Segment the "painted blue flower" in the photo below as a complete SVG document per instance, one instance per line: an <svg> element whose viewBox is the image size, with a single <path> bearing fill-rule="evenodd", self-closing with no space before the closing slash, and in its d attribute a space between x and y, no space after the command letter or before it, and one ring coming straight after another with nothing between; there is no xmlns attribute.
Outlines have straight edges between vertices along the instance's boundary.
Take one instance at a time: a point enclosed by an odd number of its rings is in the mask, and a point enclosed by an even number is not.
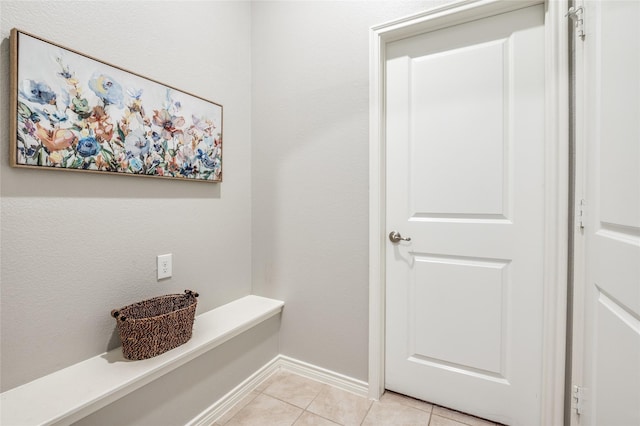
<svg viewBox="0 0 640 426"><path fill-rule="evenodd" d="M143 166L143 164L142 162L139 158L135 157L134 157L129 160L129 167L130 167L132 171L137 172L141 170Z"/></svg>
<svg viewBox="0 0 640 426"><path fill-rule="evenodd" d="M45 105L47 104L56 105L56 93L45 83L32 80L24 80L20 85L20 95L29 101Z"/></svg>
<svg viewBox="0 0 640 426"><path fill-rule="evenodd" d="M122 86L109 76L102 74L94 74L89 81L89 87L95 94L105 102L105 105L112 104L122 108L124 107Z"/></svg>
<svg viewBox="0 0 640 426"><path fill-rule="evenodd" d="M159 158L154 158L149 165L149 162L147 168L148 169L154 169L161 163L161 159Z"/></svg>
<svg viewBox="0 0 640 426"><path fill-rule="evenodd" d="M127 91L128 96L138 100L141 98L143 91L143 89L141 89L129 88Z"/></svg>
<svg viewBox="0 0 640 426"><path fill-rule="evenodd" d="M66 80L73 78L73 72L72 74L68 65L66 66L64 65L62 57L56 57L56 63L57 61L61 68L61 72L57 73L60 76Z"/></svg>
<svg viewBox="0 0 640 426"><path fill-rule="evenodd" d="M184 162L182 167L180 169L180 174L184 176L188 176L193 174L194 172L194 167L191 163L187 162Z"/></svg>
<svg viewBox="0 0 640 426"><path fill-rule="evenodd" d="M204 150L198 148L197 152L196 157L201 160L205 167L211 169L215 168L216 164L215 159L210 158L208 154L202 151Z"/></svg>
<svg viewBox="0 0 640 426"><path fill-rule="evenodd" d="M48 120L52 123L56 124L62 122L64 122L68 120L68 118L67 114L63 111L56 110L56 111L51 112L46 109L40 110L36 108L36 112L43 116L46 116Z"/></svg>
<svg viewBox="0 0 640 426"><path fill-rule="evenodd" d="M212 147L214 146L214 138L210 136L205 136L204 138L204 142L207 146Z"/></svg>
<svg viewBox="0 0 640 426"><path fill-rule="evenodd" d="M138 156L145 155L149 152L150 144L149 140L147 140L142 130L138 129L132 131L126 136L125 141L125 148L127 152L131 152L134 156Z"/></svg>
<svg viewBox="0 0 640 426"><path fill-rule="evenodd" d="M91 136L80 139L77 146L77 151L80 156L85 157L96 155L99 150L100 150L100 146L95 138Z"/></svg>
<svg viewBox="0 0 640 426"><path fill-rule="evenodd" d="M35 146L30 146L29 148L25 149L25 147L19 147L17 148L20 153L24 156L29 157L35 157L33 156L37 153L36 152Z"/></svg>

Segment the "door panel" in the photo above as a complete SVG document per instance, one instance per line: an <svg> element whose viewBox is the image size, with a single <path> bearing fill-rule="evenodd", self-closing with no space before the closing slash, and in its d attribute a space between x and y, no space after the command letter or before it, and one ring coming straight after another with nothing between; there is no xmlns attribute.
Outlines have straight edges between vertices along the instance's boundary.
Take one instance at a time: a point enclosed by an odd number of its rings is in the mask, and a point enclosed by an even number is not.
<svg viewBox="0 0 640 426"><path fill-rule="evenodd" d="M586 260L584 312L583 381L586 397L583 402L584 409L578 424L591 425L640 425L640 30L637 23L640 18L640 3L628 1L603 1L585 3L586 39L576 41L585 61L577 70L584 79L584 92L578 92L585 105L585 116L581 118L585 124L586 181L586 226L578 238L584 239Z"/></svg>
<svg viewBox="0 0 640 426"><path fill-rule="evenodd" d="M539 5L415 36L388 44L386 69L387 141L386 211L387 233L396 230L412 240L388 244L386 270L386 388L506 424L538 424L540 415L544 232L544 7Z"/></svg>
<svg viewBox="0 0 640 426"><path fill-rule="evenodd" d="M454 367L474 373L483 374L503 378L504 372L503 364L504 346L503 333L506 329L504 310L506 269L507 264L493 260L426 256L415 254L414 276L411 282L410 297L411 303L410 338L414 340L413 350L410 342L410 352L415 361L434 364L446 362L448 367ZM471 324L467 320L470 316L476 320ZM437 327L429 326L438 323Z"/></svg>
<svg viewBox="0 0 640 426"><path fill-rule="evenodd" d="M504 116L508 109L504 91L508 46L506 39L485 43L414 58L409 62L411 115L411 142L410 163L411 171L410 196L415 213L420 217L462 217L468 215L494 217L504 217L504 158L508 118ZM469 64L475 64L471 74L467 68ZM452 192L458 196L451 197Z"/></svg>

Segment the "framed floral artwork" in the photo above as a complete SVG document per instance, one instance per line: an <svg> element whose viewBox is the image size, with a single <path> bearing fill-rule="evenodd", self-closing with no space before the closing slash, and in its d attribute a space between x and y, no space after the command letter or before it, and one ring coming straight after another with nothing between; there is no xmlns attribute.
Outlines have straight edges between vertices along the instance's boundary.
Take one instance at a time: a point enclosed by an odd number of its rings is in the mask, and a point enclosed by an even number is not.
<svg viewBox="0 0 640 426"><path fill-rule="evenodd" d="M222 182L222 127L223 109L221 105L104 62L13 28L11 35L11 126L11 166L60 170L69 170L210 182Z"/></svg>

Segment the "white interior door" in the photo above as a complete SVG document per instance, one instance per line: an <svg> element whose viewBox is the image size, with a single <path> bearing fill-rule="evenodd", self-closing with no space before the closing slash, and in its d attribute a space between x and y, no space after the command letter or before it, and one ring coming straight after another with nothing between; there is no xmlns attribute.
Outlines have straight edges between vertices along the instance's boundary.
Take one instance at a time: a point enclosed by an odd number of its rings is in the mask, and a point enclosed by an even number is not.
<svg viewBox="0 0 640 426"><path fill-rule="evenodd" d="M457 25L389 43L386 52L386 157L386 232L397 231L412 241L387 242L386 275L386 337L385 388L506 424L540 425L543 315L544 205L545 80L544 5L538 5Z"/></svg>
<svg viewBox="0 0 640 426"><path fill-rule="evenodd" d="M573 424L621 426L640 425L640 24L640 1L588 1L581 16L585 21L585 40L576 40L578 87L578 147L583 155L579 157L578 168L584 172L578 176L578 186L585 190L577 196L585 200L584 231L577 230L577 243L583 247L586 261L578 271L576 308L577 315L575 323L574 385L582 387L579 404L580 416L573 415Z"/></svg>

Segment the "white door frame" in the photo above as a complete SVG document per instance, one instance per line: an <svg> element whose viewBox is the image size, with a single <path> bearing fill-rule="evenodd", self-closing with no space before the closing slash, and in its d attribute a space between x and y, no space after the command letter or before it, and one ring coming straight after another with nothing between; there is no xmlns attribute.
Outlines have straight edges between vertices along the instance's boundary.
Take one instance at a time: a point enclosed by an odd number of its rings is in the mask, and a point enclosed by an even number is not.
<svg viewBox="0 0 640 426"><path fill-rule="evenodd" d="M541 395L541 424L563 424L564 408L568 243L569 152L568 131L569 125L567 20L564 16L568 8L568 0L546 0L545 5L545 73L546 88L545 101L545 223L544 284L543 371ZM386 178L385 101L385 78L386 44L396 40L500 13L504 13L543 2L539 0L506 1L502 0L461 0L414 15L372 27L370 33L370 129L369 276L369 398L378 399L385 390L385 311L386 205L385 182Z"/></svg>

